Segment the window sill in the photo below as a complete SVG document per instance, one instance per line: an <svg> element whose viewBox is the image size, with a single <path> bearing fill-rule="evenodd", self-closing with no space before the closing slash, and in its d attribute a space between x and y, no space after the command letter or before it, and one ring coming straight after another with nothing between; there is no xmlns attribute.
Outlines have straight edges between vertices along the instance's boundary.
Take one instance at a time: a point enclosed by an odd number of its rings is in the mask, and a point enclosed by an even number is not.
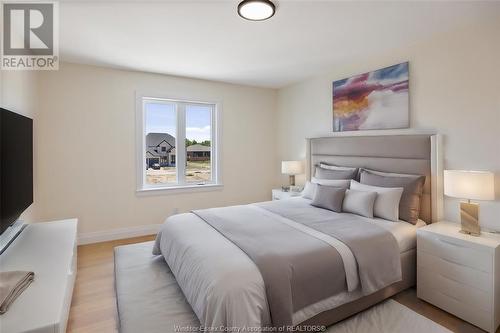
<svg viewBox="0 0 500 333"><path fill-rule="evenodd" d="M208 191L219 191L223 189L223 184L213 184L199 185L193 184L195 185L184 185L165 187L157 187L141 188L136 190L136 194L139 196L162 195L167 195L181 193L205 192Z"/></svg>

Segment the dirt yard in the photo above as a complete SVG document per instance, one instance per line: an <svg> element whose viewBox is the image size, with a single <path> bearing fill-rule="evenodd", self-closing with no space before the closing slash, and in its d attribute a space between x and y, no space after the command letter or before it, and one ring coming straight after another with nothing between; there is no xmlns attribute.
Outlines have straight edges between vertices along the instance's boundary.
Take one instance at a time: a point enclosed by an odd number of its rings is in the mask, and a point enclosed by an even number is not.
<svg viewBox="0 0 500 333"><path fill-rule="evenodd" d="M186 168L186 181L195 183L198 182L206 182L211 180L211 165L210 161L188 161ZM146 172L146 180L147 184L163 184L176 182L176 171L175 167L163 167L159 170L148 169Z"/></svg>

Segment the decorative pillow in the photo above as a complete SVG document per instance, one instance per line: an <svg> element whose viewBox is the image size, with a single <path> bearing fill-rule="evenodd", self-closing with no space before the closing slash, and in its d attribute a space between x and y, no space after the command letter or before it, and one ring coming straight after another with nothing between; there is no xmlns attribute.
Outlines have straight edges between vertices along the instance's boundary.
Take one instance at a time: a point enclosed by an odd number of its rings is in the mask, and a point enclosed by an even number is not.
<svg viewBox="0 0 500 333"><path fill-rule="evenodd" d="M421 202L425 180L425 176L417 175L390 173L386 173L372 170L362 169L360 175L360 183L369 185L385 187L400 187L404 188L399 205L399 218L412 224L416 224L418 220L420 212Z"/></svg>
<svg viewBox="0 0 500 333"><path fill-rule="evenodd" d="M373 217L374 204L377 196L377 192L373 192L350 190L346 190L342 207L343 212L351 213L363 216L370 218L374 218Z"/></svg>
<svg viewBox="0 0 500 333"><path fill-rule="evenodd" d="M331 179L335 180L344 179L353 179L356 177L357 173L357 169L353 170L337 170L325 169L320 167L316 167L315 177L321 179Z"/></svg>
<svg viewBox="0 0 500 333"><path fill-rule="evenodd" d="M338 180L322 179L318 179L312 176L311 181L311 182L307 181L302 192L302 197L305 198L310 199L312 200L317 187L319 183L319 185L327 186L339 188L348 189L350 185L350 180Z"/></svg>
<svg viewBox="0 0 500 333"><path fill-rule="evenodd" d="M374 204L374 216L378 217L395 222L399 221L399 205L400 201L403 191L403 187L393 188L381 187L362 184L356 181L352 180L351 181L350 189L362 191L377 192L377 197Z"/></svg>
<svg viewBox="0 0 500 333"><path fill-rule="evenodd" d="M336 212L342 212L342 205L346 189L329 186L317 185L316 189L311 205L322 208L330 210Z"/></svg>
<svg viewBox="0 0 500 333"><path fill-rule="evenodd" d="M307 181L305 184L304 188L301 195L304 198L313 200L314 194L318 185L314 183Z"/></svg>
<svg viewBox="0 0 500 333"><path fill-rule="evenodd" d="M348 189L350 185L350 180L348 179L319 179L315 177L312 177L311 180L312 183L318 184L326 186L330 186L339 187L343 188Z"/></svg>

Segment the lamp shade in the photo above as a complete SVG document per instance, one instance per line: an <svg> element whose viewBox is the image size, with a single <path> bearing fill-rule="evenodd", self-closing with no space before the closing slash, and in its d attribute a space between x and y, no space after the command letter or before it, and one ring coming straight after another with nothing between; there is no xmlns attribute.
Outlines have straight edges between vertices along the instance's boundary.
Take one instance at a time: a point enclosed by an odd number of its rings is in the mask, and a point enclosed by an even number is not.
<svg viewBox="0 0 500 333"><path fill-rule="evenodd" d="M495 200L494 181L494 175L492 172L476 171L448 170L444 170L444 194L451 197L478 200Z"/></svg>
<svg viewBox="0 0 500 333"><path fill-rule="evenodd" d="M282 165L281 170L282 168L282 174L293 175L295 175L304 173L304 165L302 161L282 161Z"/></svg>

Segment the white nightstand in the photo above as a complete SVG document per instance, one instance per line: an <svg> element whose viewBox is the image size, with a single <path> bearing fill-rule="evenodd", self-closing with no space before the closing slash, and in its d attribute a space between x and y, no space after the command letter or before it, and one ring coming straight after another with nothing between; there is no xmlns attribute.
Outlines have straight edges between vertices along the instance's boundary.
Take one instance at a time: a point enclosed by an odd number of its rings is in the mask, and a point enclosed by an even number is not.
<svg viewBox="0 0 500 333"><path fill-rule="evenodd" d="M272 192L272 200L280 200L289 198L296 197L301 195L301 192L290 192L292 191L286 192L282 191L282 189L273 189Z"/></svg>
<svg viewBox="0 0 500 333"><path fill-rule="evenodd" d="M439 222L417 229L417 296L422 299L431 303L491 333L495 332L500 323L500 234L483 233L478 237L458 233L461 225L448 222Z"/></svg>

